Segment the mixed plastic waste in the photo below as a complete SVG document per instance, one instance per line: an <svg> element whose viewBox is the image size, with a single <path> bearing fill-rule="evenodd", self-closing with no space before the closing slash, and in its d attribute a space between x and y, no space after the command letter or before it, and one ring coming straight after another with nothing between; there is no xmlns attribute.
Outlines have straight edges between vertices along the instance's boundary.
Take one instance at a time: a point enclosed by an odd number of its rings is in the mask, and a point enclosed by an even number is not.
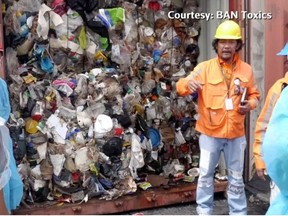
<svg viewBox="0 0 288 216"><path fill-rule="evenodd" d="M120 1L114 0L51 0L47 1L35 0L22 0L20 1L8 1L4 17L7 75L12 111L8 124L13 142L15 159L25 187L23 202L29 205L39 202L49 201L57 203L84 202L95 197L108 200L136 192L139 188L147 189L149 176L158 175L165 184L174 184L194 181L192 168L197 167L199 162L198 135L194 128L197 115L197 94L179 98L175 91L175 82L193 69L199 55L198 38L201 30L199 20L171 20L167 15L170 10L180 11L184 9L192 11L199 10L198 0L161 1L143 0Z"/></svg>

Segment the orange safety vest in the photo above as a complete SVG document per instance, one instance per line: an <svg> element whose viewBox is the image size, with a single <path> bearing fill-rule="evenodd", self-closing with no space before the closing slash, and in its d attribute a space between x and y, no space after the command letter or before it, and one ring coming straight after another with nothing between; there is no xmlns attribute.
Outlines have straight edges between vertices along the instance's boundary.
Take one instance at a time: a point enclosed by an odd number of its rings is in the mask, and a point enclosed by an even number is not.
<svg viewBox="0 0 288 216"><path fill-rule="evenodd" d="M254 138L253 151L255 162L256 169L266 169L265 163L264 163L262 155L262 149L261 151L263 141L267 128L269 122L275 105L281 93L283 83L287 83L288 85L288 72L286 72L285 77L278 80L277 80L269 90L263 107L256 123L255 132Z"/></svg>
<svg viewBox="0 0 288 216"><path fill-rule="evenodd" d="M235 54L233 64L230 80L231 80L230 85L228 85L224 69L225 67L223 62L217 57L201 63L195 67L193 71L185 78L181 78L176 84L176 89L179 95L184 96L188 95L192 93L188 88L188 83L190 79L194 79L203 83L202 90L198 90L198 118L195 129L199 132L214 137L231 139L245 135L244 124L245 115L242 115L237 111L239 106L243 88L247 87L247 99L250 105L251 109L254 109L258 104L260 96L254 77L251 66L239 59L238 54ZM232 99L233 106L233 110L226 110L225 101L227 98Z"/></svg>

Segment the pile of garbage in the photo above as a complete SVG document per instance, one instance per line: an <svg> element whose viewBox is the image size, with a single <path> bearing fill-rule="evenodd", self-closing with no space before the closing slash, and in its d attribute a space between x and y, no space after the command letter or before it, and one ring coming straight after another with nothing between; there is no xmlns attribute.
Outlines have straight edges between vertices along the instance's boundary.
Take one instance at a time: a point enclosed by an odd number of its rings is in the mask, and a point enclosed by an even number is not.
<svg viewBox="0 0 288 216"><path fill-rule="evenodd" d="M4 21L6 66L12 110L8 124L14 145L14 155L25 186L24 203L29 204L46 201L65 202L85 202L93 197L109 200L147 188L184 182L193 182L196 175L199 160L198 135L194 128L197 117L197 94L179 98L175 91L175 82L192 70L197 63L199 52L197 41L201 30L199 20L185 20L169 19L167 15L169 11L182 12L200 11L197 0L136 1L96 0L50 0L46 1L36 0L21 0L17 1L7 0Z"/></svg>

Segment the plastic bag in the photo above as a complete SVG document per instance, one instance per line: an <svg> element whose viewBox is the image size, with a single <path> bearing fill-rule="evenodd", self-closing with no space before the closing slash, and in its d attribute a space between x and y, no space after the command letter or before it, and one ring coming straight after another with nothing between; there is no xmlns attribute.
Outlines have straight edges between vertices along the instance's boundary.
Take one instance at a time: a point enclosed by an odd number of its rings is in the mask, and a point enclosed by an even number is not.
<svg viewBox="0 0 288 216"><path fill-rule="evenodd" d="M124 43L122 44L113 44L112 47L111 60L119 64L124 65L130 66L131 64L131 53L127 48L125 44Z"/></svg>
<svg viewBox="0 0 288 216"><path fill-rule="evenodd" d="M85 28L86 27L82 26L78 37L79 43L81 48L83 49L87 49L88 43L86 32Z"/></svg>
<svg viewBox="0 0 288 216"><path fill-rule="evenodd" d="M8 35L11 33L16 34L20 31L20 24L17 19L16 15L17 9L13 8L14 7L9 7L6 12L6 15L4 17L4 24L6 28L5 29L5 34Z"/></svg>
<svg viewBox="0 0 288 216"><path fill-rule="evenodd" d="M127 40L128 42L135 41L136 43L138 35L136 22L137 20L136 5L129 2L124 2L123 5L126 15L126 19L124 24L125 32L125 40Z"/></svg>
<svg viewBox="0 0 288 216"><path fill-rule="evenodd" d="M122 151L123 140L118 137L113 137L110 139L104 144L103 149L103 153L108 156L110 157L114 156L118 156L121 155Z"/></svg>
<svg viewBox="0 0 288 216"><path fill-rule="evenodd" d="M131 141L132 139L131 148L131 158L129 166L130 171L133 177L133 179L136 179L138 177L137 173L137 169L142 167L145 165L143 153L141 147L140 141L140 137L135 134L132 134L132 136Z"/></svg>
<svg viewBox="0 0 288 216"><path fill-rule="evenodd" d="M63 23L60 25L54 27L56 31L58 37L62 39L67 37L67 35L71 36L76 29L80 26L83 26L83 20L79 14L75 11L70 9L66 12L68 13L63 15L62 16Z"/></svg>
<svg viewBox="0 0 288 216"><path fill-rule="evenodd" d="M18 75L19 61L18 63L17 52L15 50L9 47L7 47L6 50L6 59L7 71L8 73L6 74L13 75Z"/></svg>
<svg viewBox="0 0 288 216"><path fill-rule="evenodd" d="M15 2L14 0L14 4L15 5L11 6L19 10L20 8L23 11L32 12L30 13L34 12L38 12L41 6L42 2L43 1L38 0L34 0L33 3L34 4L31 4L31 0L20 0L22 1L20 1Z"/></svg>

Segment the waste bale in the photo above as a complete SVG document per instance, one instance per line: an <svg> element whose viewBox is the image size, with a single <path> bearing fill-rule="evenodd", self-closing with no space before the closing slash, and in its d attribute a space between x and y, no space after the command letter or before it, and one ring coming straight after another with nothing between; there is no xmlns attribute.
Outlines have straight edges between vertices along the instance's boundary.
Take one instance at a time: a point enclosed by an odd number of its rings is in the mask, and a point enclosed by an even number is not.
<svg viewBox="0 0 288 216"><path fill-rule="evenodd" d="M147 188L142 186L156 175L161 175L163 184L178 183L189 180L187 171L199 165L192 160L192 155L200 155L197 142L199 134L194 129L197 116L197 94L179 98L175 91L175 82L192 70L197 63L199 48L197 43L200 32L199 20L170 20L167 15L170 9L181 10L185 5L193 11L199 10L197 1L183 1L183 7L167 1L106 1L58 0L45 2L38 0L31 5L28 0L14 1L12 5L6 5L7 10L4 19L5 26L7 73L12 110L8 124L14 145L14 154L25 186L24 201L28 206L38 202L49 201L81 203L93 198L105 199L109 200Z"/></svg>

